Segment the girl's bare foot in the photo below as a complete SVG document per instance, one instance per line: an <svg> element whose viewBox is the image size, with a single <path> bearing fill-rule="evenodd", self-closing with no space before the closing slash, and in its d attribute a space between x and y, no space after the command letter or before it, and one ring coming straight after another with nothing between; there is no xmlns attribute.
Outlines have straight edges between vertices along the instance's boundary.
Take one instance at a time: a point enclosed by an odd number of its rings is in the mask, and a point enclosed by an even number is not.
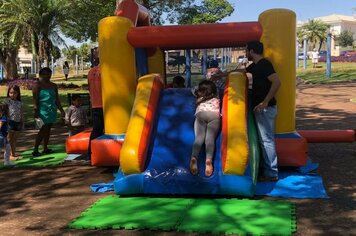
<svg viewBox="0 0 356 236"><path fill-rule="evenodd" d="M197 159L194 157L192 157L190 161L190 171L192 175L197 175L198 171L197 163Z"/></svg>
<svg viewBox="0 0 356 236"><path fill-rule="evenodd" d="M207 177L211 176L213 172L213 168L212 161L211 159L207 159L206 161L206 165L205 174Z"/></svg>

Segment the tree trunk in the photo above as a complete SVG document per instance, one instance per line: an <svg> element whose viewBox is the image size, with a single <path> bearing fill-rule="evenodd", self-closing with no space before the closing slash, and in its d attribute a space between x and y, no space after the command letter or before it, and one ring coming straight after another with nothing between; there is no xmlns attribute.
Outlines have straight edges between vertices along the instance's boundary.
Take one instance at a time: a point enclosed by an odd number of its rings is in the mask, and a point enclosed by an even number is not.
<svg viewBox="0 0 356 236"><path fill-rule="evenodd" d="M4 66L6 74L6 79L17 79L18 77L17 65L16 61L18 50L16 49L8 49L6 50L5 61Z"/></svg>

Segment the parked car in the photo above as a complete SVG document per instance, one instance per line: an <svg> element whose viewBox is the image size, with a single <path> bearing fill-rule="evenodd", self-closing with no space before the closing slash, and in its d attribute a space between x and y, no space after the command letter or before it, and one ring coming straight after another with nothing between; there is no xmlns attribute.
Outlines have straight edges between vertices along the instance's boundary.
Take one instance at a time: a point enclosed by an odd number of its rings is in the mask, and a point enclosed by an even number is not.
<svg viewBox="0 0 356 236"><path fill-rule="evenodd" d="M346 51L345 56L348 57L352 56L356 56L356 51L348 50L350 51Z"/></svg>
<svg viewBox="0 0 356 236"><path fill-rule="evenodd" d="M327 51L319 51L319 59L326 59L327 53Z"/></svg>
<svg viewBox="0 0 356 236"><path fill-rule="evenodd" d="M303 60L304 58L304 53L298 53L298 58L299 60ZM306 58L308 59L308 55Z"/></svg>

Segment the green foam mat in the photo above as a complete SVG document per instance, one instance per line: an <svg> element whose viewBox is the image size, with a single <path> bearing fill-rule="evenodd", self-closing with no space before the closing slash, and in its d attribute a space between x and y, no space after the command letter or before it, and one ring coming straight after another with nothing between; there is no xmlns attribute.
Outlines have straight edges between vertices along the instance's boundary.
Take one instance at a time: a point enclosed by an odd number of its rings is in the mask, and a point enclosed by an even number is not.
<svg viewBox="0 0 356 236"><path fill-rule="evenodd" d="M121 198L118 196L108 196L98 201L92 206L82 213L81 216L69 224L69 228L82 229L106 229L110 228L117 229L134 229L173 230L176 228L177 220L181 216L192 201L191 199L161 198L149 198L135 197Z"/></svg>
<svg viewBox="0 0 356 236"><path fill-rule="evenodd" d="M251 200L231 199L202 199L168 198L130 197L108 196L98 201L85 211L76 219L69 224L69 228L80 229L139 229L206 233L276 235L290 235L296 231L295 204L284 201Z"/></svg>
<svg viewBox="0 0 356 236"><path fill-rule="evenodd" d="M21 153L20 155L22 159L17 161L13 161L15 165L11 167L35 167L33 168L44 167L53 166L57 165L62 164L67 156L65 149L65 145L64 144L60 144L58 145L50 145L47 147L51 149L55 152L54 153L41 155L42 156L34 157L32 155L32 151L34 150L28 150ZM4 166L2 162L0 165L0 169L3 168L10 168Z"/></svg>
<svg viewBox="0 0 356 236"><path fill-rule="evenodd" d="M294 205L288 202L282 201L252 200L224 199L200 199L185 215L181 223L178 227L178 231L187 232L212 233L241 234L274 235L290 235L295 229L295 211Z"/></svg>

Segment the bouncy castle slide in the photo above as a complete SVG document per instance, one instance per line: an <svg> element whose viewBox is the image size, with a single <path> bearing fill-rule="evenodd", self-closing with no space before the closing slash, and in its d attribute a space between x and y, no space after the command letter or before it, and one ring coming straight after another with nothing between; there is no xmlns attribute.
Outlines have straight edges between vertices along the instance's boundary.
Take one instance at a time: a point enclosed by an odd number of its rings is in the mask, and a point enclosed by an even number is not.
<svg viewBox="0 0 356 236"><path fill-rule="evenodd" d="M213 176L205 177L205 152L203 147L199 157L198 164L199 172L197 176L192 175L189 170L189 165L194 138L195 98L192 94L190 89L168 89L162 90L162 83L158 74L153 74L141 77L138 82L136 96L125 139L120 154L120 161L121 169L114 183L116 193L121 195L130 194L216 194L250 196L254 195L258 166L258 157L257 138L252 115L248 113L246 78L240 72L230 76L222 101L222 130L217 138L214 162L214 169Z"/></svg>
<svg viewBox="0 0 356 236"><path fill-rule="evenodd" d="M258 22L249 22L170 26L149 26L148 11L133 0L124 0L119 2L116 16L106 17L99 22L100 67L102 80L102 96L106 137L91 142L93 148L96 142L100 146L97 159L92 148L92 165L120 165L122 171L116 180L115 187L117 193L122 194L149 193L171 193L226 194L252 196L256 180L258 160L256 134L253 130L252 116L247 112L248 102L246 92L246 78L238 74L232 74L224 91L222 117L222 131L216 141L216 150L214 162L215 170L212 177L206 178L204 174L204 155L199 161L199 176L192 176L189 171L189 163L193 141L194 99L187 90L162 90L162 83L158 76L165 77L164 50L184 49L235 47L243 46L250 41L262 41L265 47L264 56L271 61L282 81L282 85L277 94L279 112L276 121L276 144L279 166L303 166L306 162L306 141L295 133L295 33L296 17L293 11L282 9L267 10L260 15ZM113 152L109 142L114 143L120 149L120 153ZM124 141L120 138L123 133L127 134ZM139 80L137 85L137 74L142 75ZM112 156L104 155L102 149Z"/></svg>

